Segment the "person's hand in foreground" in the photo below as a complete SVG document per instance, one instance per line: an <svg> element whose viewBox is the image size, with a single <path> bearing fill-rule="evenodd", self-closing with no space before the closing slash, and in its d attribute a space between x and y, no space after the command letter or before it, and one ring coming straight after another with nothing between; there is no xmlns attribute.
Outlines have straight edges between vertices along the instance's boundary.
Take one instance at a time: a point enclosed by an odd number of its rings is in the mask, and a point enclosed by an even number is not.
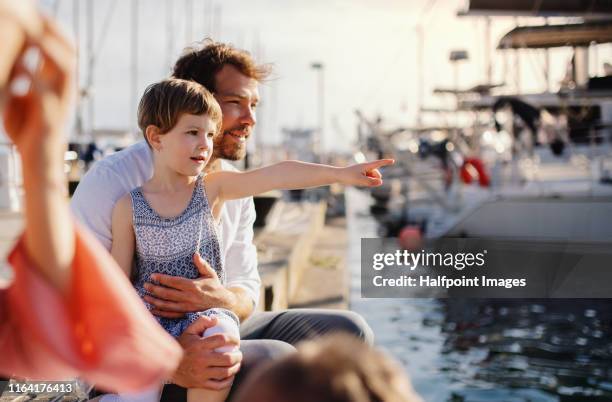
<svg viewBox="0 0 612 402"><path fill-rule="evenodd" d="M70 276L69 268L74 256L74 232L65 195L65 177L63 171L63 153L65 146L63 133L72 93L73 69L75 62L75 51L69 41L61 35L55 24L48 20L42 20L42 32L36 37L26 36L21 48L11 69L8 81L3 90L3 119L6 132L17 147L22 160L25 195L25 226L24 243L32 262L49 282L61 290L66 288Z"/></svg>
<svg viewBox="0 0 612 402"><path fill-rule="evenodd" d="M57 380L79 376L106 389L117 391L135 391L160 385L174 371L181 357L181 348L152 318L112 258L92 236L75 226L70 215L66 195L66 181L63 170L64 130L72 89L75 50L51 21L43 19L29 1L0 0L0 106L5 130L21 154L25 199L25 232L8 257L14 276L0 292L0 375L41 380Z"/></svg>

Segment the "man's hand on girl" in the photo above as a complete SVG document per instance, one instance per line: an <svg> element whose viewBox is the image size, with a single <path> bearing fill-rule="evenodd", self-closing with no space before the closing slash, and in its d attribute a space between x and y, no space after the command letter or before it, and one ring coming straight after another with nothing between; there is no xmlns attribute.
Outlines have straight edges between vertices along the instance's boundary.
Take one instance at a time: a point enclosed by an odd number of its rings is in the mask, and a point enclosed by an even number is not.
<svg viewBox="0 0 612 402"><path fill-rule="evenodd" d="M231 298L235 298L234 294L222 285L214 269L198 254L194 254L193 261L201 276L196 279L191 279L161 274L155 274L151 276L151 280L156 282L160 285L147 282L144 286L151 296L147 295L143 298L155 308L150 311L155 315L167 318L182 318L186 312L202 311L215 307L223 307L228 308L232 302Z"/></svg>

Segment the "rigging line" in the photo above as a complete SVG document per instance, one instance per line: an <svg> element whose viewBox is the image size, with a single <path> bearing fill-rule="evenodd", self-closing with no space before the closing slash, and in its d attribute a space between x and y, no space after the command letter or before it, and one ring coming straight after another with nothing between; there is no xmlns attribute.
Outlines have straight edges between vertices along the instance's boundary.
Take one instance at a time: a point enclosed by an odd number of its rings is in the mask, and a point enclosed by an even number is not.
<svg viewBox="0 0 612 402"><path fill-rule="evenodd" d="M405 44L399 41L398 47L395 52L395 56L392 62L387 65L387 67L381 77L373 87L367 92L369 96L366 97L364 101L360 103L361 107L362 107L371 103L371 100L378 96L382 86L386 83L388 74L391 68L395 68L401 53L402 48ZM419 15L420 15L419 19L423 18L432 8L435 4L437 0L429 0L427 4L424 6Z"/></svg>
<svg viewBox="0 0 612 402"><path fill-rule="evenodd" d="M382 86L384 86L387 81L386 79L391 68L395 68L401 53L400 51L403 44L399 44L399 48L395 53L395 57L391 63L388 66L378 83L370 93L369 99L375 99L378 95L380 91ZM425 6L422 9L419 15L419 20L426 18L436 5L437 0L429 0ZM431 19L427 24L429 28L431 23ZM368 104L365 102L361 104Z"/></svg>
<svg viewBox="0 0 612 402"><path fill-rule="evenodd" d="M92 51L92 64L96 63L97 56L101 51L105 43L106 38L108 37L109 27L111 20L111 18L114 12L117 2L116 0L113 0L107 10L103 23L101 30L101 36L97 44Z"/></svg>
<svg viewBox="0 0 612 402"><path fill-rule="evenodd" d="M541 66L541 68L538 68L537 54L534 53L532 49L526 47L519 50L523 50L523 55L525 55L529 62L529 65L533 71L537 75L541 75L541 80L544 81L547 79L545 66Z"/></svg>
<svg viewBox="0 0 612 402"><path fill-rule="evenodd" d="M436 5L437 4L437 0L430 0L424 7L421 12L419 19L421 19L425 18L429 15ZM428 26L431 25L432 21L433 20L429 20L427 23Z"/></svg>
<svg viewBox="0 0 612 402"><path fill-rule="evenodd" d="M166 33L167 31L166 40L166 68L168 71L172 71L173 62L174 46L174 11L173 4L172 0L166 0L165 4L166 18Z"/></svg>
<svg viewBox="0 0 612 402"><path fill-rule="evenodd" d="M419 19L423 21L419 24L424 27L426 26L428 30L432 30L435 27L434 22L439 13L432 13L436 6L440 4L437 0L430 0L430 2L425 6ZM430 18L426 21L424 20Z"/></svg>
<svg viewBox="0 0 612 402"><path fill-rule="evenodd" d="M424 17L435 5L435 4L437 0L429 0L429 2L425 5L420 14L420 18Z"/></svg>
<svg viewBox="0 0 612 402"><path fill-rule="evenodd" d="M538 60L536 59L537 55L531 50L533 49L526 49L528 48L524 49L523 54L526 54L529 61L529 64L533 71L536 75L541 75L541 80L544 81L546 80L546 76L545 69L542 65L542 69L538 68Z"/></svg>
<svg viewBox="0 0 612 402"><path fill-rule="evenodd" d="M53 5L52 8L52 14L54 18L55 19L56 19L58 14L61 1L62 0L56 0Z"/></svg>

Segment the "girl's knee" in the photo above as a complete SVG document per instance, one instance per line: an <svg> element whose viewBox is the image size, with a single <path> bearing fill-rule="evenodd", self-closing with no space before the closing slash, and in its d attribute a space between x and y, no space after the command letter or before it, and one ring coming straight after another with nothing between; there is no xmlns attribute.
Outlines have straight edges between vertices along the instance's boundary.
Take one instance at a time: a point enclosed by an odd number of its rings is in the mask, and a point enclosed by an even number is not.
<svg viewBox="0 0 612 402"><path fill-rule="evenodd" d="M206 329L203 334L203 338L220 333L227 334L240 340L239 322L236 316L231 311L223 309L211 309L204 312L208 316L217 318L217 324L214 326ZM223 346L214 350L218 352L231 352L237 350L238 346L229 345L231 346Z"/></svg>

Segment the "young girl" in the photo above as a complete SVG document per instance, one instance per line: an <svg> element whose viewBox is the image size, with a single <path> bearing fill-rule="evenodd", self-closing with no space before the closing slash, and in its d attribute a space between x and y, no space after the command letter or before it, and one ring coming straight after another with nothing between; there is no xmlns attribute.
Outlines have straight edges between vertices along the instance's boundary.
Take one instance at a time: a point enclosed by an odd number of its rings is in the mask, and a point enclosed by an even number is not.
<svg viewBox="0 0 612 402"><path fill-rule="evenodd" d="M337 182L349 185L376 186L383 182L377 168L391 164L393 160L381 160L342 168L292 161L288 161L246 172L221 171L203 175L204 168L211 158L214 138L221 130L221 110L213 96L202 86L194 82L176 79L168 79L148 87L141 100L138 113L139 125L153 153L154 175L150 180L118 201L113 211L112 224L113 239L111 253L132 280L141 298L148 294L143 286L154 272L194 279L200 275L193 261L194 254L199 253L216 272L223 284L225 275L216 228L224 201L256 195L274 189L297 189L325 185ZM238 318L230 310L213 309L202 312L188 313L183 319L156 318L170 334L176 337L203 314L217 317L219 321L226 323L226 329L238 335ZM190 389L188 393L188 401L203 400L224 400L228 392ZM207 336L209 331L218 331L213 327L202 335Z"/></svg>

